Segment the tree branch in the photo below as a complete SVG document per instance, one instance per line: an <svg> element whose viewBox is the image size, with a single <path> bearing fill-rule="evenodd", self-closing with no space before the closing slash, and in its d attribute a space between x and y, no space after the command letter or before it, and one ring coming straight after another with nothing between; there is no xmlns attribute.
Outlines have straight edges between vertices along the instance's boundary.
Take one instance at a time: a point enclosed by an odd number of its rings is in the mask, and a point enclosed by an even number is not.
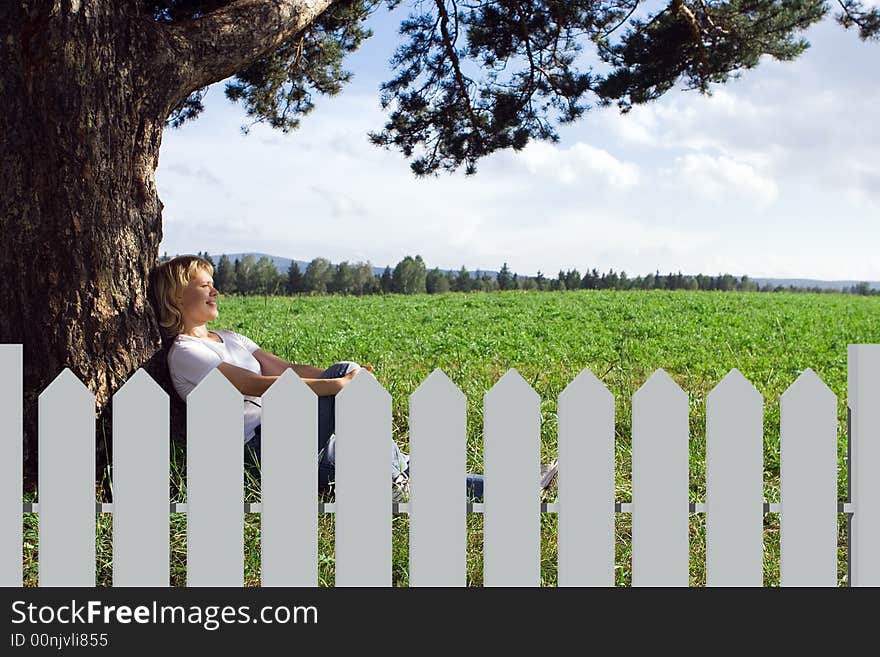
<svg viewBox="0 0 880 657"><path fill-rule="evenodd" d="M478 149L482 149L482 134L470 100L470 95L466 81L462 73L459 58L455 48L455 43L448 30L449 16L443 0L435 0L440 18L440 25L443 43L453 69L455 81L462 98L473 132L472 136Z"/></svg>
<svg viewBox="0 0 880 657"><path fill-rule="evenodd" d="M166 25L175 68L185 89L181 89L181 96L185 97L194 90L225 79L266 53L278 48L282 43L308 26L335 1L333 0L237 0L222 8L197 19Z"/></svg>

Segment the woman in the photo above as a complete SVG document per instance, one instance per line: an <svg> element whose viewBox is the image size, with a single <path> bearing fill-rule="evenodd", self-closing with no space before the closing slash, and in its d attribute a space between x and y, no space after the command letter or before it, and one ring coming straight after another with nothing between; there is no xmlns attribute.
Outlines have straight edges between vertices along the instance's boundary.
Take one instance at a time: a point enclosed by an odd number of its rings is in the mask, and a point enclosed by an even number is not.
<svg viewBox="0 0 880 657"><path fill-rule="evenodd" d="M335 479L335 397L352 379L361 366L349 361L337 363L325 370L315 367L290 363L262 349L247 337L230 331L211 331L205 325L218 317L217 299L218 293L212 281L213 267L207 260L193 256L180 256L160 264L153 275L160 324L167 335L174 337L168 353L168 366L175 389L183 400L216 367L243 394L245 458L258 463L260 455L261 396L286 368L292 369L318 395L318 418L319 486L325 490ZM391 453L391 467L394 499L399 502L408 495L408 459L392 440ZM467 475L467 490L470 497L481 501L483 494L483 479L481 475Z"/></svg>

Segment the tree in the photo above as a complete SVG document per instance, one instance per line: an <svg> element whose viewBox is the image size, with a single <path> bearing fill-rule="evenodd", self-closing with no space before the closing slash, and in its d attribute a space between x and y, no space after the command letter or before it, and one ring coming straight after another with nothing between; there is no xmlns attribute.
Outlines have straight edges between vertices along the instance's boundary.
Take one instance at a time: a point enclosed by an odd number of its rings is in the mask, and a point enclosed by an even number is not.
<svg viewBox="0 0 880 657"><path fill-rule="evenodd" d="M355 265L353 274L354 284L354 294L359 295L372 294L379 290L379 282L374 274L372 265L368 262L362 262Z"/></svg>
<svg viewBox="0 0 880 657"><path fill-rule="evenodd" d="M273 262L266 256L262 256L256 263L253 269L253 291L257 293L266 295L277 294L283 284L283 280Z"/></svg>
<svg viewBox="0 0 880 657"><path fill-rule="evenodd" d="M354 270L346 260L337 265L336 269L332 278L328 291L345 295L352 293L354 288Z"/></svg>
<svg viewBox="0 0 880 657"><path fill-rule="evenodd" d="M497 277L497 284L499 289L503 291L506 290L511 289L511 277L510 272L508 266L505 261Z"/></svg>
<svg viewBox="0 0 880 657"><path fill-rule="evenodd" d="M304 290L304 283L302 274L296 261L291 261L288 273L286 289L288 294L293 295L302 293Z"/></svg>
<svg viewBox="0 0 880 657"><path fill-rule="evenodd" d="M333 269L331 264L327 259L318 257L312 260L307 266L304 276L304 286L306 291L320 294L324 294L327 292L332 280L333 274Z"/></svg>
<svg viewBox="0 0 880 657"><path fill-rule="evenodd" d="M235 283L235 273L230 259L225 254L220 257L218 266L215 272L215 286L221 293L228 294L234 293L237 289Z"/></svg>
<svg viewBox="0 0 880 657"><path fill-rule="evenodd" d="M418 255L414 258L407 256L397 264L393 272L392 279L392 291L401 294L413 294L426 293L426 268L421 256Z"/></svg>
<svg viewBox="0 0 880 657"><path fill-rule="evenodd" d="M539 270L536 275L535 279L536 287L539 291L545 291L547 288L547 281L542 272Z"/></svg>
<svg viewBox="0 0 880 657"><path fill-rule="evenodd" d="M254 294L257 290L256 264L256 260L254 256L250 254L246 254L241 259L236 261L235 271L236 277L236 286L241 294L247 295Z"/></svg>
<svg viewBox="0 0 880 657"><path fill-rule="evenodd" d="M454 291L463 292L469 292L471 289L471 278L467 269L462 265L456 276L453 288Z"/></svg>
<svg viewBox="0 0 880 657"><path fill-rule="evenodd" d="M381 292L385 294L392 292L393 286L393 278L392 271L390 266L386 266L385 270L384 270L380 280L380 284Z"/></svg>
<svg viewBox="0 0 880 657"><path fill-rule="evenodd" d="M427 294L445 293L449 291L449 282L445 275L436 266L435 268L427 272L425 284L426 286L426 290Z"/></svg>
<svg viewBox="0 0 880 657"><path fill-rule="evenodd" d="M244 106L249 122L264 122L283 131L294 129L313 107L314 94L334 95L351 76L341 63L369 34L364 22L372 11L401 3L397 0L40 0L0 1L0 80L4 106L0 116L0 296L0 341L24 344L25 451L30 469L36 433L36 396L66 366L89 386L101 408L134 370L146 362L162 378L158 325L148 298L148 275L157 262L163 210L154 180L163 131L200 116L207 86L226 79L226 97ZM721 0L711 3L675 0L647 15L623 0L531 0L488 2L437 1L413 4L419 10L400 27L404 40L394 57L392 78L383 87L382 104L390 112L387 124L371 136L375 144L401 150L418 176L461 167L473 174L479 159L500 149L522 149L531 139L557 139L555 124L580 119L589 104L616 104L623 110L661 96L678 82L701 91L757 64L762 54L793 60L808 44L795 36L828 12L822 0ZM854 0L840 0L844 10L837 20L867 39L880 33L880 12ZM601 69L579 69L585 45L603 62Z"/></svg>

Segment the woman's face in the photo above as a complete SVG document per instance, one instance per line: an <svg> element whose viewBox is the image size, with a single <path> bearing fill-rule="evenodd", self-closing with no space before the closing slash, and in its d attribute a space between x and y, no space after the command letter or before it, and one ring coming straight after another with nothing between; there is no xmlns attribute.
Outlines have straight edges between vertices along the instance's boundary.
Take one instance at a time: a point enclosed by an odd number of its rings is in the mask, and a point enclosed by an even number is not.
<svg viewBox="0 0 880 657"><path fill-rule="evenodd" d="M210 274L204 270L198 270L183 290L180 301L184 322L188 326L194 326L202 324L217 318L218 314L217 302L218 292L213 286L213 281Z"/></svg>

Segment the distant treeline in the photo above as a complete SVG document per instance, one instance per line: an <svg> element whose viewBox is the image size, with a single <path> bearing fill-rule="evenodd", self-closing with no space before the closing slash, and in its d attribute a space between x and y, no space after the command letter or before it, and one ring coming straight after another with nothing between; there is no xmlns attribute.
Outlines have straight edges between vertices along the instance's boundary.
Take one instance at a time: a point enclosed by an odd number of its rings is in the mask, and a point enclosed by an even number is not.
<svg viewBox="0 0 880 657"><path fill-rule="evenodd" d="M862 295L879 295L880 290L873 290L866 281L842 290L812 287L760 285L746 276L738 277L728 274L714 276L655 273L631 278L624 271L603 273L594 268L582 274L576 269L566 271L560 270L555 278L545 277L540 271L533 277L511 273L506 262L496 276L481 271L469 272L464 266L457 272L443 272L436 268L428 271L421 256L407 256L393 268L387 266L381 275L375 275L369 262L331 264L326 258L314 258L302 272L294 261L286 273L280 273L269 258L246 255L233 261L223 254L217 262L205 252L197 254L210 261L215 268L214 285L223 294L262 295L332 294L359 295L396 293L403 294L429 294L453 292L489 292L503 290L555 291L583 289L604 290L701 290L712 291L848 293ZM161 260L169 258L166 253Z"/></svg>

